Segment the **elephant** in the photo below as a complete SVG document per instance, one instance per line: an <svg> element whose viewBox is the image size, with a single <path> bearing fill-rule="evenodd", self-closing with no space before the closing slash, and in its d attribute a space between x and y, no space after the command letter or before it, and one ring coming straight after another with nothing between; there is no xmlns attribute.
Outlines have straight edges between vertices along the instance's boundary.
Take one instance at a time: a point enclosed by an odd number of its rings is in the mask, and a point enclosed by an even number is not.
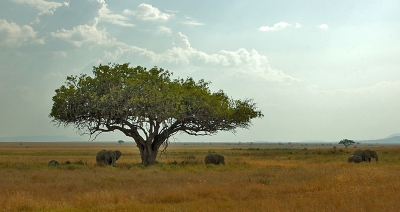
<svg viewBox="0 0 400 212"><path fill-rule="evenodd" d="M98 164L114 165L116 160L117 160L121 157L122 153L118 150L115 151L109 150L108 151L104 149L97 153L96 160Z"/></svg>
<svg viewBox="0 0 400 212"><path fill-rule="evenodd" d="M48 166L58 166L59 164L59 162L53 159L54 160L52 160L48 162Z"/></svg>
<svg viewBox="0 0 400 212"><path fill-rule="evenodd" d="M368 150L359 150L361 149L357 150L353 153L353 155L357 155L361 156L362 160L362 161L369 162L371 161L371 158L375 158L376 162L378 162L378 157L376 152L372 150L366 149Z"/></svg>
<svg viewBox="0 0 400 212"><path fill-rule="evenodd" d="M216 154L208 154L205 158L205 164L214 164L216 165L221 164L225 165L224 157L222 155Z"/></svg>
<svg viewBox="0 0 400 212"><path fill-rule="evenodd" d="M358 163L362 162L362 160L361 156L357 155L350 155L352 156L348 157L348 162L350 163L355 162L353 163Z"/></svg>

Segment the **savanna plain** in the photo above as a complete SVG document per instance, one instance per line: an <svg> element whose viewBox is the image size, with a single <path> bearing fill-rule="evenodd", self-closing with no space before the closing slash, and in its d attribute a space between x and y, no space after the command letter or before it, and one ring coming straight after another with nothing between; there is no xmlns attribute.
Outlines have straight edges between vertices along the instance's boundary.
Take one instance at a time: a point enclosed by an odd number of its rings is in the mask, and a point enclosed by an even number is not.
<svg viewBox="0 0 400 212"><path fill-rule="evenodd" d="M134 142L126 142L120 145L116 142L0 142L0 211L343 211L398 211L400 207L400 146L390 145L362 145L345 147L336 145L306 144L295 143L282 145L272 144L186 143L171 143L165 154L158 156L157 164L147 167L141 166L139 152ZM112 150L120 150L123 154L115 166L98 166L95 159L97 152L103 149ZM379 162L348 163L346 158L358 149L368 149L375 150L379 157ZM224 156L226 165L204 165L204 158L207 154L215 152ZM60 166L50 167L46 164L53 159L59 162Z"/></svg>

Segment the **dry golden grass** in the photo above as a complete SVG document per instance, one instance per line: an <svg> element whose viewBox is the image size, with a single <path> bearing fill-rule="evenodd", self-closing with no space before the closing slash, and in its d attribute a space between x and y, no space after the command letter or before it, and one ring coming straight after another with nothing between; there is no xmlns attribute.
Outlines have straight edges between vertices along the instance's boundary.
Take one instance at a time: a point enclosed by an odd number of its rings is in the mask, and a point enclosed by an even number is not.
<svg viewBox="0 0 400 212"><path fill-rule="evenodd" d="M371 148L378 152L379 162L352 164L346 163L347 157L356 149L352 148L339 148L335 152L331 147L305 146L233 145L171 145L168 150L168 158L162 157L158 159L159 163L150 167L141 167L139 152L133 143L118 144L97 142L79 143L20 143L0 143L0 186L2 190L0 197L0 211L192 211L398 211L400 207L400 153L400 147L395 146L375 147L359 147L363 149ZM95 154L102 149L119 149L123 154L116 167L100 167L95 164ZM204 165L203 158L208 152L217 152L225 156L226 166ZM60 167L48 167L47 162L53 158L60 162ZM68 160L72 164L64 164Z"/></svg>

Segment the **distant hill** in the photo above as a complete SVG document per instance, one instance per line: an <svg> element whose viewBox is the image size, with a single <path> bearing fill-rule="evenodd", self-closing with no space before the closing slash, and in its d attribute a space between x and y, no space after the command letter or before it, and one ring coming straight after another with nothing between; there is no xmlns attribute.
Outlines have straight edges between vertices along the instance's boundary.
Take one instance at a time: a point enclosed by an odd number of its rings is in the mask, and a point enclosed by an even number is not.
<svg viewBox="0 0 400 212"><path fill-rule="evenodd" d="M356 142L365 143L399 143L400 145L400 135L397 135L397 137L396 134L393 135L386 138L373 140L360 140Z"/></svg>
<svg viewBox="0 0 400 212"><path fill-rule="evenodd" d="M398 136L400 136L400 133L397 133L390 135L387 137L385 138L390 138Z"/></svg>
<svg viewBox="0 0 400 212"><path fill-rule="evenodd" d="M52 136L43 135L39 136L25 136L5 137L0 137L0 142L55 142L78 141L86 141L86 140L80 137L60 136Z"/></svg>
<svg viewBox="0 0 400 212"><path fill-rule="evenodd" d="M371 140L354 140L354 141L362 143L371 143L377 144L375 143L388 144L400 144L400 133L396 133L388 136L386 138ZM304 141L299 141L299 143L311 143L309 144L318 143L336 143L340 141L331 141L313 140L302 140ZM280 143L285 144L289 142L284 141L256 141L253 143Z"/></svg>

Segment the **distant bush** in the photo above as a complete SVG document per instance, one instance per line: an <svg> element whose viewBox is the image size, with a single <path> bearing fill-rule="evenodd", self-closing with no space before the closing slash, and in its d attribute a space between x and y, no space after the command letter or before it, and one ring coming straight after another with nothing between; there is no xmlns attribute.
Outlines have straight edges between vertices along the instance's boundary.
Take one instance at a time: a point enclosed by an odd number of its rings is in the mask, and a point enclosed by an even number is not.
<svg viewBox="0 0 400 212"><path fill-rule="evenodd" d="M260 150L260 148L248 148L248 150Z"/></svg>

